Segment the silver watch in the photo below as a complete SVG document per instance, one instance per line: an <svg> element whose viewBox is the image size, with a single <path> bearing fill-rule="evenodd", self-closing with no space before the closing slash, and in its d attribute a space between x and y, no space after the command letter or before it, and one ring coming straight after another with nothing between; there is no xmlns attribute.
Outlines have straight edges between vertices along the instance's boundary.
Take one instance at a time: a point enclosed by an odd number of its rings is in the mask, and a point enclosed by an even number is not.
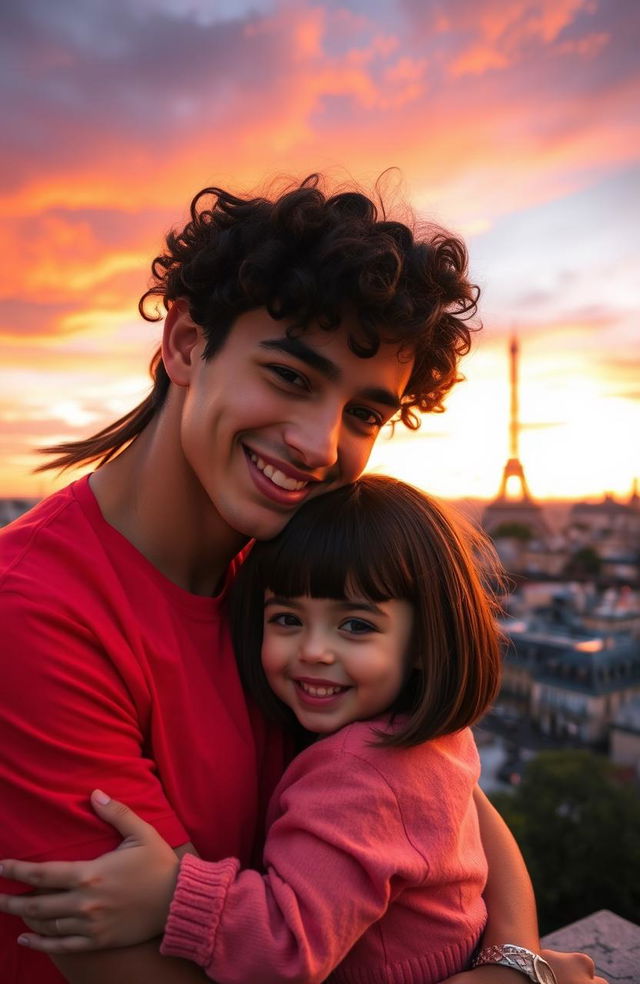
<svg viewBox="0 0 640 984"><path fill-rule="evenodd" d="M473 961L474 968L484 965L491 964L503 966L519 971L535 984L558 984L556 977L550 965L539 955L523 947L512 944L501 944L486 947L481 950Z"/></svg>

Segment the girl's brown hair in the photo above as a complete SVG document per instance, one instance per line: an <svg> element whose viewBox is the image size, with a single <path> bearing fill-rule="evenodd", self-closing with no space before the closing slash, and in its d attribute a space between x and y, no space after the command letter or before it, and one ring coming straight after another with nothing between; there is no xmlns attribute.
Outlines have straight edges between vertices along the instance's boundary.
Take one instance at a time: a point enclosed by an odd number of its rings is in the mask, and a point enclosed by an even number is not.
<svg viewBox="0 0 640 984"><path fill-rule="evenodd" d="M327 195L315 173L296 186L272 197L242 198L216 187L203 188L191 202L190 220L181 231L168 232L165 249L152 263L153 284L140 299L139 310L144 318L153 322L161 319L158 302L167 310L178 297L188 301L190 317L203 328L206 344L203 358L210 359L221 349L236 318L250 309L265 308L273 318L287 320L288 332L298 332L313 324L335 331L346 311L357 313L358 335L348 339L351 349L363 359L374 355L383 341L396 342L414 356L414 366L398 416L410 429L419 426L418 412L441 411L445 395L458 379L458 361L469 351L472 327L468 322L475 315L478 290L467 278L467 252L462 241L434 225L410 226L388 218L379 193L377 203L356 189ZM93 461L104 464L140 434L165 402L170 380L157 350L150 365L153 385L150 395L129 413L89 438L42 449L57 456L38 470L73 467Z"/></svg>
<svg viewBox="0 0 640 984"><path fill-rule="evenodd" d="M413 606L414 625L409 658L416 666L391 710L408 716L404 725L392 734L379 736L382 743L408 747L473 724L487 709L498 692L501 668L500 635L496 622L497 606L479 571L478 550L491 554L484 537L451 517L440 503L411 486L389 477L367 475L352 484L307 502L274 540L255 544L241 569L231 593L231 620L235 648L244 683L270 716L291 723L293 715L271 692L260 661L265 591L269 590L281 597L310 597L340 599L358 594L376 602L404 598ZM498 569L492 564L492 577Z"/></svg>

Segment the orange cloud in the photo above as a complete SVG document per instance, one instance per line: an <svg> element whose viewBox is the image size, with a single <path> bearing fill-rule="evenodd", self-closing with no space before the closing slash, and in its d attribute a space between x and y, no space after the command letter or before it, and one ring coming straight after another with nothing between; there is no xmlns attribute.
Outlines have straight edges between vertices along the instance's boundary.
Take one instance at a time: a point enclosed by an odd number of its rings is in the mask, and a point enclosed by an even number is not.
<svg viewBox="0 0 640 984"><path fill-rule="evenodd" d="M593 11L593 4L584 0L540 0L536 4L526 0L512 0L508 4L497 0L493 0L468 7L461 25L478 37L451 62L450 73L454 78L466 74L479 74L492 69L504 69L517 61L526 45L537 44L547 45L556 40L563 30L570 25L579 11ZM448 23L449 30L453 28L453 22Z"/></svg>
<svg viewBox="0 0 640 984"><path fill-rule="evenodd" d="M316 7L303 13L294 23L293 37L294 49L297 58L301 60L317 57L322 54L322 45L326 28L326 11L320 7Z"/></svg>

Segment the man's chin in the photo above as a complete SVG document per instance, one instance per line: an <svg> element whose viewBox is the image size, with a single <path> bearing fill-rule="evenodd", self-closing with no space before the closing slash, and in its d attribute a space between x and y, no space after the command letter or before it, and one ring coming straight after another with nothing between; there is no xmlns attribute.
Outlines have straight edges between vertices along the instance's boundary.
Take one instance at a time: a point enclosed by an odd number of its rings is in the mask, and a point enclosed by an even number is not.
<svg viewBox="0 0 640 984"><path fill-rule="evenodd" d="M254 539L260 541L271 540L281 532L298 509L292 509L284 513L272 512L264 509L265 515L246 515L242 517L234 517L231 521L231 525L239 534L248 539Z"/></svg>

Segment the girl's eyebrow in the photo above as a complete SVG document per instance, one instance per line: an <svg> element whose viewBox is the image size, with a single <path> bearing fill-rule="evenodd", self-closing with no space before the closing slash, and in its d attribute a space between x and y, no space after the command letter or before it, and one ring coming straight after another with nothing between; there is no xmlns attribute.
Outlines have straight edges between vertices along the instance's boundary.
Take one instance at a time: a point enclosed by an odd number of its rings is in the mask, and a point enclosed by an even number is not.
<svg viewBox="0 0 640 984"><path fill-rule="evenodd" d="M373 614L383 618L387 617L386 613L377 605L373 601L369 601L364 599L334 599L335 607L344 611L361 611ZM270 606L283 606L296 609L301 607L300 603L291 598L272 595L264 600L264 608L266 609Z"/></svg>
<svg viewBox="0 0 640 984"><path fill-rule="evenodd" d="M337 605L340 609L352 611L365 611L382 617L386 617L386 613L377 605L372 601L367 601L363 599L353 600L346 599L346 600L337 602Z"/></svg>
<svg viewBox="0 0 640 984"><path fill-rule="evenodd" d="M299 608L300 605L290 598L283 597L272 595L264 600L264 608L274 605L295 608Z"/></svg>

